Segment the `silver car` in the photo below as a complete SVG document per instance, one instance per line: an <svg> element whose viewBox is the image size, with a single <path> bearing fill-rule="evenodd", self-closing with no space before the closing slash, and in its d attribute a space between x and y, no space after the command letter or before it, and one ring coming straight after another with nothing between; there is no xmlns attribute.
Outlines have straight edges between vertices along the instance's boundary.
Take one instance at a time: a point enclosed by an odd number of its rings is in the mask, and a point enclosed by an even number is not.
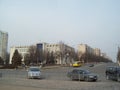
<svg viewBox="0 0 120 90"><path fill-rule="evenodd" d="M39 67L31 67L28 69L28 73L27 76L29 79L32 78L41 78L41 72Z"/></svg>
<svg viewBox="0 0 120 90"><path fill-rule="evenodd" d="M67 75L70 79L74 80L78 80L91 81L97 81L98 79L98 75L95 74L90 72L90 71L82 69L73 69L72 71L67 73Z"/></svg>

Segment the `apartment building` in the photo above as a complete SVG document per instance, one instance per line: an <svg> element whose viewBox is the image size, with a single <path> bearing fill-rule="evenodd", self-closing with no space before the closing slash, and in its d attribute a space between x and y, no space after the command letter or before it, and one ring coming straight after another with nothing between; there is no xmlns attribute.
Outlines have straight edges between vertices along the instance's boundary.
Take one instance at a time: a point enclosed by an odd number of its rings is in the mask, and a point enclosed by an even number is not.
<svg viewBox="0 0 120 90"><path fill-rule="evenodd" d="M101 56L101 50L99 48L95 48L94 50L94 54L97 56Z"/></svg>
<svg viewBox="0 0 120 90"><path fill-rule="evenodd" d="M101 50L98 48L94 48L96 49L92 48L86 44L81 44L79 45L78 46L78 53L79 61L81 58L83 54L91 54L97 56L101 56ZM81 60L83 63L84 61L85 60Z"/></svg>
<svg viewBox="0 0 120 90"><path fill-rule="evenodd" d="M92 54L94 54L94 49L89 46L86 44L79 44L78 47L78 53L83 54L87 53Z"/></svg>
<svg viewBox="0 0 120 90"><path fill-rule="evenodd" d="M0 56L4 61L5 63L7 53L8 41L8 33L6 32L0 31Z"/></svg>
<svg viewBox="0 0 120 90"><path fill-rule="evenodd" d="M69 60L71 59L68 60L70 53L71 52L75 52L74 48L67 45L63 43L54 44L44 43L38 43L37 46L39 49L40 50L41 50L51 53L52 51L55 55L55 53L61 54L59 53L65 54L62 56L64 56L61 60L60 56L59 58L56 58L57 63L55 64L65 64L66 62L69 63L70 61ZM67 61L64 60L67 58Z"/></svg>
<svg viewBox="0 0 120 90"><path fill-rule="evenodd" d="M14 54L15 50L18 50L19 54L21 54L22 58L22 61L24 61L24 58L25 56L28 52L30 46L14 46L10 48L10 58L9 63L12 64L12 58Z"/></svg>

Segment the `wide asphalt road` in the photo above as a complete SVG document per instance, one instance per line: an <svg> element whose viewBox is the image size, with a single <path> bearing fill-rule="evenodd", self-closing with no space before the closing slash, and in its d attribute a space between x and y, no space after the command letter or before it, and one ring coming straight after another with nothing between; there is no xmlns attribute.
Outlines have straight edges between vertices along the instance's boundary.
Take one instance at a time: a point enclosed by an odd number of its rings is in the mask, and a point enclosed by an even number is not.
<svg viewBox="0 0 120 90"><path fill-rule="evenodd" d="M24 69L17 69L19 70L9 69L4 70L2 69L1 68L0 73L2 73L2 77L0 77L0 90L7 90L9 89L14 90L18 89L18 90L22 89L23 90L56 90L120 90L120 83L115 81L110 80L106 80L105 75L105 70L107 66L111 66L116 65L113 63L98 63L100 64L95 64L95 66L94 67L90 67L87 65L78 68L82 68L87 69L99 75L99 80L97 82L93 82L77 81L72 81L66 76L67 72L72 70L73 69L75 68L71 67L63 67L59 66L49 67L45 68L47 67L41 69L42 74L42 78L40 79L27 79L27 71Z"/></svg>

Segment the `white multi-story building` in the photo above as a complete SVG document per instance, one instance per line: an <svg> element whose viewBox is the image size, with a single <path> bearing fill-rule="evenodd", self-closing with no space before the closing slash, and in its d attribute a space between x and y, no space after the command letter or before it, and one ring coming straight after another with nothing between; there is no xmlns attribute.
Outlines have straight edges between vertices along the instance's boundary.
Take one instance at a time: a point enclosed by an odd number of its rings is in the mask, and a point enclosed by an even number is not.
<svg viewBox="0 0 120 90"><path fill-rule="evenodd" d="M0 56L5 62L7 53L8 40L8 33L0 31Z"/></svg>
<svg viewBox="0 0 120 90"><path fill-rule="evenodd" d="M54 44L44 43L38 43L37 46L39 49L50 53L53 52L55 54L56 53L60 54L60 53L64 54L64 56L63 54L64 58L60 59L62 58L56 58L57 63L55 64L65 64L65 59L64 61L65 57L66 56L66 57L70 55L70 52L75 52L74 48L71 47L63 43ZM69 62L68 59L67 61ZM62 59L63 59L63 60L62 61Z"/></svg>
<svg viewBox="0 0 120 90"><path fill-rule="evenodd" d="M71 47L65 44L49 44L46 46L46 50L49 52L55 52L53 53L58 52L68 52L66 51L70 52L74 52L74 48Z"/></svg>
<svg viewBox="0 0 120 90"><path fill-rule="evenodd" d="M21 54L22 58L22 63L24 60L25 55L29 52L28 51L30 46L14 46L10 48L10 58L9 63L12 64L12 58L14 54L15 50L18 50L19 54Z"/></svg>
<svg viewBox="0 0 120 90"><path fill-rule="evenodd" d="M55 64L65 64L66 63L65 60L65 56L70 57L70 52L76 52L73 50L75 49L65 44L55 44L43 43L39 43L36 45L38 49L44 51L45 52L49 52L49 53L53 52L53 54L57 53L58 54L62 53L64 57L62 58L58 57L60 58L56 58L57 63ZM17 49L19 53L20 53L22 57L22 61L24 61L24 56L28 53L30 53L28 51L30 47L31 46L14 46L10 48L10 58L9 63L12 64L12 58L15 51ZM68 59L67 62L70 62Z"/></svg>

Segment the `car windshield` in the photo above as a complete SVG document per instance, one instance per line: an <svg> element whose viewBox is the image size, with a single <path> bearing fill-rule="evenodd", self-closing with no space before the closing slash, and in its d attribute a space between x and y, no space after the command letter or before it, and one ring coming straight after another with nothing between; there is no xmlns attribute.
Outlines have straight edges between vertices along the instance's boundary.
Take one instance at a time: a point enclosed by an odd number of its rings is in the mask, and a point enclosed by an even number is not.
<svg viewBox="0 0 120 90"><path fill-rule="evenodd" d="M28 70L33 71L40 71L39 68L31 68Z"/></svg>
<svg viewBox="0 0 120 90"><path fill-rule="evenodd" d="M85 69L84 74L90 74L91 72L87 70L86 71Z"/></svg>

